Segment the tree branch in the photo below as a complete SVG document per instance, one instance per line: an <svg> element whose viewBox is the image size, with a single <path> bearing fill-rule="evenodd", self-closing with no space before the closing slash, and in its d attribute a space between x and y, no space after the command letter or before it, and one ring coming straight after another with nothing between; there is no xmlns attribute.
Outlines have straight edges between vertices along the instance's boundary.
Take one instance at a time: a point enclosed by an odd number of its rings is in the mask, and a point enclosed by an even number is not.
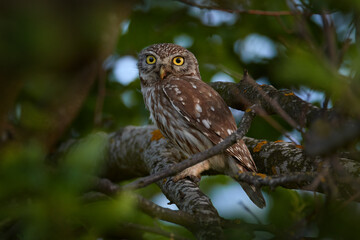
<svg viewBox="0 0 360 240"><path fill-rule="evenodd" d="M187 227L193 226L196 222L194 218L191 215L179 210L173 210L166 208L161 207L158 205L148 200L140 195L135 195L137 202L138 207L145 213L153 217L166 221L178 224ZM109 196L114 196L120 193L123 189L118 185L105 178L95 178L93 179L92 190L105 194ZM95 200L99 197L95 195L90 195L90 198L95 198Z"/></svg>
<svg viewBox="0 0 360 240"><path fill-rule="evenodd" d="M328 152L333 152L339 148L351 142L360 137L360 122L351 119L338 113L335 109L320 108L302 100L289 90L278 90L270 85L259 85L249 76L246 73L240 83L218 82L209 83L224 99L229 106L236 109L243 110L256 103L262 111L263 110L268 114L273 114L278 113L290 124L300 131L302 127L310 127L310 129L306 134L306 153L312 156L321 155ZM328 130L325 135L318 132L316 127L320 124ZM281 130L281 128L266 118L269 123L284 134ZM261 116L266 117L265 114L260 112Z"/></svg>
<svg viewBox="0 0 360 240"><path fill-rule="evenodd" d="M255 86L251 83L254 81L249 75L244 75L242 79L239 83L223 82L215 82L209 83L223 98L227 104L230 107L244 111L251 105L257 104L266 111L267 114L274 114L278 111L271 102L262 95L266 94L270 99L274 99L281 107L285 113L289 116L300 126L308 126L317 120L326 116L329 121L340 119L340 115L335 111L331 109L322 109L303 100L296 96L292 91L286 90L278 90L271 85L260 85L256 84ZM257 89L261 88L262 92Z"/></svg>
<svg viewBox="0 0 360 240"><path fill-rule="evenodd" d="M314 178L318 175L315 173L311 173L313 172L307 173L293 173L290 175L286 175L280 176L282 175L269 176L261 174L251 173L248 172L244 173L238 173L236 177L236 179L259 187L262 186L269 186L273 188L279 186L286 186L290 184L298 184L302 186L303 182L309 183L314 180Z"/></svg>
<svg viewBox="0 0 360 240"><path fill-rule="evenodd" d="M128 126L120 131L109 135L109 144L108 157L105 161L106 166L102 175L114 181L129 179L134 177L145 176L156 172L171 168L178 162L182 161L184 156L164 138L154 138L158 132L155 126L137 127ZM311 157L306 155L302 146L280 141L270 142L262 140L245 137L243 139L248 147L252 155L260 173L268 175L291 175L296 172L307 173L317 173L319 169L319 165L323 160L319 157ZM354 161L349 159L341 158L340 162L343 167L353 178L360 178L360 163ZM290 188L303 188L307 183L298 184L289 182L281 185ZM164 180L165 184L174 183L168 179ZM159 180L159 185L162 186L163 182ZM176 204L176 200L170 200ZM175 195L175 199L179 197ZM117 174L112 174L117 171ZM345 198L349 196L342 196Z"/></svg>
<svg viewBox="0 0 360 240"><path fill-rule="evenodd" d="M104 161L104 170L100 176L109 178L112 182L136 177L156 174L174 166L179 162L183 160L184 156L165 139L154 126L137 127L129 126L117 132L108 135L108 146ZM177 205L180 211L165 210L157 206L147 202L142 205L145 212L160 219L169 216L167 220L181 224L188 227L198 239L218 239L222 237L223 221L207 196L201 192L197 185L190 180L184 179L174 183L170 178L166 178L156 182L168 199ZM295 172L308 172L316 175L321 158L311 158L307 156L301 146L278 141L270 142L245 137L243 139L251 152L260 172L267 175L278 175L291 176ZM262 180L262 175L252 176L242 176L244 181L257 181L261 185L277 186L279 184L293 188L302 188L308 185L307 176L299 175L295 177L286 177L274 180L267 176ZM356 177L360 177L360 163L347 159L341 159L340 163L349 175ZM106 189L105 192L110 195L120 190L117 185L113 186L110 182L104 180L97 184L98 188ZM355 196L355 200L359 200L355 192L345 184L350 190L344 198L349 198ZM304 181L303 183L293 182L296 177ZM187 224L194 218L197 224ZM63 149L69 148L71 144L67 144Z"/></svg>
<svg viewBox="0 0 360 240"><path fill-rule="evenodd" d="M135 195L139 209L150 216L155 218L184 226L184 227L193 228L197 223L196 219L191 215L180 210L173 210L166 208L161 207L154 203L139 195ZM99 192L99 194L93 193L91 194L89 193L85 195L84 200L89 201L94 201L102 199L106 196L114 196L119 193L122 189L120 186L114 183L107 179L99 178L93 178L93 185L92 189ZM250 229L254 231L267 231L273 233L276 232L271 225L255 224L245 222L239 219L234 219L230 220L222 218L219 218L221 227L223 228ZM98 195L103 193L107 195Z"/></svg>

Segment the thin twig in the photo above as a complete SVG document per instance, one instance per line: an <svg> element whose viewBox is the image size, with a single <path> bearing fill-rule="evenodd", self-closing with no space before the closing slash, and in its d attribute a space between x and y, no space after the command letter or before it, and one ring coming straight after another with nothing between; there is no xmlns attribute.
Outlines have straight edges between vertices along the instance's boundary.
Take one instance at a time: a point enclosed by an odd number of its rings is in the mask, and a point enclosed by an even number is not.
<svg viewBox="0 0 360 240"><path fill-rule="evenodd" d="M252 78L247 75L244 75L244 77L243 81L248 81L252 86L256 88L257 91L261 94L264 99L270 103L275 111L287 122L295 129L296 129L301 132L303 131L299 128L297 123L287 114L276 100L272 98L263 90L261 88Z"/></svg>
<svg viewBox="0 0 360 240"><path fill-rule="evenodd" d="M122 187L128 191L130 189L135 189L144 187L150 184L165 178L166 177L172 176L184 170L185 169L212 157L224 151L231 146L241 139L247 132L250 127L252 120L255 116L254 110L252 110L245 113L239 125L238 130L226 138L218 144L202 152L194 154L190 158L175 165L167 169L156 174L141 178L134 181Z"/></svg>
<svg viewBox="0 0 360 240"><path fill-rule="evenodd" d="M322 20L324 32L324 41L326 41L326 53L328 58L331 65L331 66L336 67L338 62L337 56L336 37L335 39L336 34L335 31L334 24L331 18L331 15L324 12L322 12L320 16Z"/></svg>
<svg viewBox="0 0 360 240"><path fill-rule="evenodd" d="M139 207L142 211L150 216L166 221L177 224L187 227L193 228L196 223L196 222L195 218L191 215L183 211L179 210L173 210L166 208L164 208L143 197L139 195L136 196L137 200L137 203Z"/></svg>
<svg viewBox="0 0 360 240"><path fill-rule="evenodd" d="M184 226L193 226L196 222L194 218L190 215L180 210L173 210L166 208L160 206L139 195L134 194L137 201L137 205L142 211L150 216L166 221L170 222ZM123 189L118 185L107 179L94 177L93 180L93 186L92 190L94 190L109 196L114 196L120 193ZM85 197L87 201L102 199L96 194L91 194ZM89 196L95 199L89 199Z"/></svg>
<svg viewBox="0 0 360 240"><path fill-rule="evenodd" d="M321 164L323 165L322 169L323 168L320 172L321 173L318 173L317 177L315 177L309 185L304 187L304 190L315 191L324 180L329 174L329 163L326 161L325 161Z"/></svg>
<svg viewBox="0 0 360 240"><path fill-rule="evenodd" d="M243 201L238 202L240 203L240 204L245 210L247 212L256 220L258 224L262 224L261 220L260 220L252 210L251 212L251 208L250 210Z"/></svg>
<svg viewBox="0 0 360 240"><path fill-rule="evenodd" d="M263 91L259 85L250 77L249 77L248 73L245 69L244 71L244 75L242 77L241 75L234 72L224 66L220 65L220 68L225 72L234 77L242 79L242 81L248 81L264 98L267 101L271 104L274 110L280 114L283 118L286 121L292 126L296 129L299 130L302 134L302 131L298 126L296 122L282 109L278 102L268 96L265 91ZM286 137L292 142L296 145L300 144L296 142L290 135L286 133L285 129L276 121L270 116L267 113L261 106L257 106L255 110L256 110L256 113L260 116L272 126Z"/></svg>
<svg viewBox="0 0 360 240"><path fill-rule="evenodd" d="M280 16L276 16L275 18L282 28L287 34L292 34L293 32L293 30L291 30L288 28L287 27L282 20Z"/></svg>
<svg viewBox="0 0 360 240"><path fill-rule="evenodd" d="M256 10L236 9L229 9L212 6L206 6L198 4L192 1L186 0L178 0L178 1L188 5L196 7L201 9L216 10L232 13L243 14L257 15L274 16L294 15L294 13L290 11L270 11Z"/></svg>
<svg viewBox="0 0 360 240"><path fill-rule="evenodd" d="M226 229L232 228L235 229L239 230L240 229L246 229L246 231L265 231L271 233L276 234L276 228L272 225L270 224L266 225L258 224L248 223L240 219L230 219L232 220L222 218L221 221L221 226Z"/></svg>
<svg viewBox="0 0 360 240"><path fill-rule="evenodd" d="M310 182L317 176L317 173L309 172L301 173L303 172L295 173L291 173L291 175L282 175L264 176L261 174L247 172L237 173L236 179L240 181L248 183L254 185L258 187L265 186L269 186L272 188L285 185L289 183L293 183Z"/></svg>

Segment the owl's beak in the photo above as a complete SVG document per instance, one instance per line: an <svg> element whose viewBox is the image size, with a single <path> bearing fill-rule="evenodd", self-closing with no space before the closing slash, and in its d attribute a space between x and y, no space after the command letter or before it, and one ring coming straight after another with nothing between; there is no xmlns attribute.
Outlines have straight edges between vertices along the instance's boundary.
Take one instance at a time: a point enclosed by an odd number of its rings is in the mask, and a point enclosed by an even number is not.
<svg viewBox="0 0 360 240"><path fill-rule="evenodd" d="M161 66L160 71L160 77L162 81L166 76L166 71L164 66Z"/></svg>

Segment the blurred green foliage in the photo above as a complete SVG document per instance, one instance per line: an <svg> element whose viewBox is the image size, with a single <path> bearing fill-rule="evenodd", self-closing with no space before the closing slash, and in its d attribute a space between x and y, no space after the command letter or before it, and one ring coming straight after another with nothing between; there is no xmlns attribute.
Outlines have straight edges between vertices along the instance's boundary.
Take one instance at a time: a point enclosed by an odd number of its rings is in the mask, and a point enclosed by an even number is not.
<svg viewBox="0 0 360 240"><path fill-rule="evenodd" d="M91 176L100 172L106 140L106 136L98 131L111 132L128 125L149 125L148 114L144 106L138 78L126 85L115 76L114 68L117 60L128 55L134 56L145 47L154 43L183 41L198 59L203 80L209 82L216 73L223 72L224 68L240 74L246 68L255 79L264 78L277 88L287 88L297 91L301 86L327 94L339 109L349 115L359 116L360 96L359 66L360 62L359 24L360 5L358 0L330 1L295 1L303 15L268 16L264 15L238 14L195 8L177 1L154 0L138 1L35 1L15 0L0 5L0 65L2 69L0 91L0 223L0 239L96 239L117 236L130 239L168 239L157 234L125 229L128 222L162 229L192 239L191 234L182 227L165 224L138 211L132 193L124 193L112 199L108 198L95 202L85 202L83 198L89 187ZM358 205L278 188L268 194L271 202L266 218L275 228L274 239L288 239L298 235L328 239L356 239L359 235L360 214ZM270 11L289 11L288 1L264 1L260 0L242 1L215 1L203 1L211 6ZM242 53L251 54L244 47L254 47L256 52L267 51L254 43L245 46L246 38L255 34L263 37L274 46L276 54L272 57L250 56L245 61ZM270 140L276 140L282 137L281 133L274 129L263 119L257 118L252 125L248 136ZM55 165L46 164L48 156L56 150L61 142L71 138L84 138ZM215 186L228 184L228 178L220 176L209 178L202 182L201 189L208 193ZM243 230L226 230L227 239L252 239L256 234ZM159 193L159 188L153 186L137 191L148 199ZM322 14L333 21L332 32L325 32ZM288 131L292 130L285 121L275 115L274 119ZM354 144L352 151L359 156L359 148Z"/></svg>

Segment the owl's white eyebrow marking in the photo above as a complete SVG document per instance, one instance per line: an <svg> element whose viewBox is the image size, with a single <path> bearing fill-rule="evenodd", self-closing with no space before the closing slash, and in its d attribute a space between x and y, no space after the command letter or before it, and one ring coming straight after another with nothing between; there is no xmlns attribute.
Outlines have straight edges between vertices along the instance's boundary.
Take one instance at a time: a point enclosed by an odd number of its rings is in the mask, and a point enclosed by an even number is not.
<svg viewBox="0 0 360 240"><path fill-rule="evenodd" d="M197 103L195 106L195 108L200 114L202 111L202 110L201 106Z"/></svg>
<svg viewBox="0 0 360 240"><path fill-rule="evenodd" d="M228 134L232 134L233 132L233 130L229 129L227 129Z"/></svg>
<svg viewBox="0 0 360 240"><path fill-rule="evenodd" d="M195 90L197 87L193 82L190 82L190 83Z"/></svg>
<svg viewBox="0 0 360 240"><path fill-rule="evenodd" d="M215 111L215 108L212 106L209 108L213 111Z"/></svg>
<svg viewBox="0 0 360 240"><path fill-rule="evenodd" d="M203 119L202 122L207 129L209 129L211 124L211 122L207 119Z"/></svg>

